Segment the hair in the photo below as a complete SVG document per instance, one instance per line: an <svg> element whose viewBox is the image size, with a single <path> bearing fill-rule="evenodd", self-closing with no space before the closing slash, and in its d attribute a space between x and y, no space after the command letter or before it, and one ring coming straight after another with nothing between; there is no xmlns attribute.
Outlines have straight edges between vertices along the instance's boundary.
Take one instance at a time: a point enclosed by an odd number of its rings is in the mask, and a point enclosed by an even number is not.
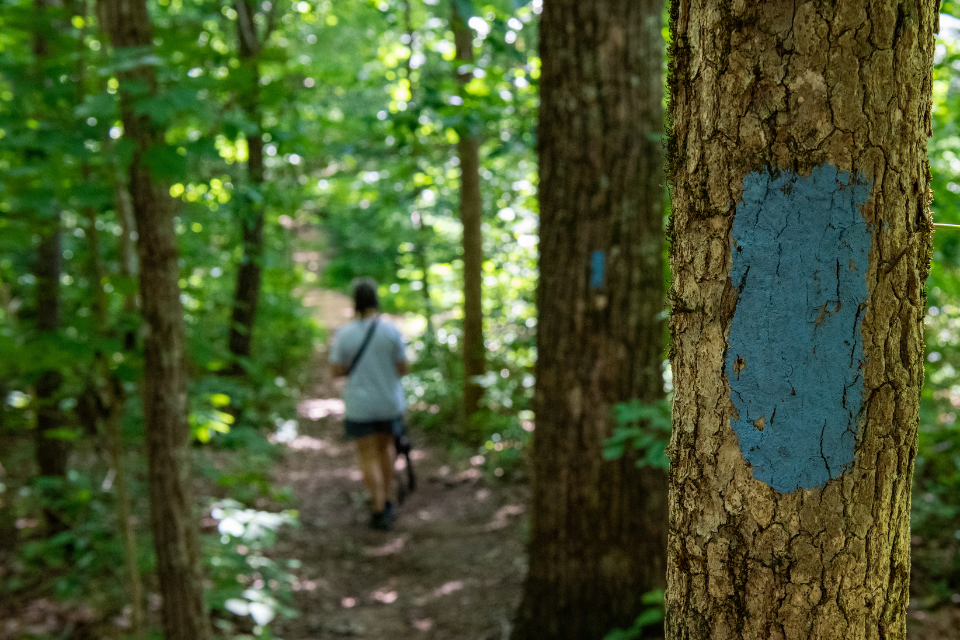
<svg viewBox="0 0 960 640"><path fill-rule="evenodd" d="M361 314L371 309L380 309L380 304L377 292L377 284L372 278L358 278L352 285L352 294L355 306L356 313Z"/></svg>

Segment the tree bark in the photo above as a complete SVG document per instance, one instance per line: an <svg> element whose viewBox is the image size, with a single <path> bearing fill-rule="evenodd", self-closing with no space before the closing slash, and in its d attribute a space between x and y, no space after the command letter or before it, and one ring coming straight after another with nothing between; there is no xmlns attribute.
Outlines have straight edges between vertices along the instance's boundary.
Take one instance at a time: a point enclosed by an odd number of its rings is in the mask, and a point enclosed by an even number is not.
<svg viewBox="0 0 960 640"><path fill-rule="evenodd" d="M460 126L457 148L460 164L461 179L460 188L460 215L463 228L464 314L463 326L464 402L465 426L468 440L477 440L475 429L471 423L474 415L478 410L484 389L473 380L485 373L485 348L483 334L482 281L483 250L482 245L482 202L480 188L479 161L479 139L467 121ZM465 97L464 86L472 79L473 51L473 31L468 26L453 2L451 24L455 38L457 68L455 74L460 87L461 98Z"/></svg>
<svg viewBox="0 0 960 640"><path fill-rule="evenodd" d="M119 271L121 276L125 278L134 278L138 274L138 269L133 241L133 234L135 225L134 220L133 204L129 189L129 176L118 163L117 163L114 167L114 204L115 214L120 224L121 230L118 243L119 261ZM123 308L125 312L134 312L136 308L135 296L128 295L124 297Z"/></svg>
<svg viewBox="0 0 960 640"><path fill-rule="evenodd" d="M671 639L904 639L910 565L910 498L923 370L924 285L930 258L929 174L925 142L930 133L931 77L937 15L934 0L872 0L744 3L715 0L676 0L672 6L671 111L674 129L669 151L674 208L672 222L674 404L666 635Z"/></svg>
<svg viewBox="0 0 960 640"><path fill-rule="evenodd" d="M238 15L237 28L240 61L248 76L248 83L239 101L255 131L247 136L248 155L247 168L247 187L257 193L256 198L248 195L242 198L240 216L242 227L243 257L238 273L228 344L229 352L236 359L228 371L233 375L242 375L245 370L239 359L251 357L253 331L260 294L262 277L262 260L264 252L264 207L262 203L262 189L264 182L264 148L262 128L262 113L260 101L260 77L259 58L263 45L259 38L253 17L257 13L253 3L246 0L237 0L235 4Z"/></svg>
<svg viewBox="0 0 960 640"><path fill-rule="evenodd" d="M40 335L51 336L59 330L61 321L60 312L61 240L60 215L55 203L51 202L49 211L42 212L40 241L35 268L35 278L37 328ZM62 371L56 370L46 370L41 373L35 385L37 401L36 420L36 459L41 476L65 479L67 470L68 449L66 440L49 436L53 430L63 427L63 414L59 407L58 393L63 383ZM43 33L39 30L33 37L33 49L38 79L45 75L43 67L45 59L50 56L50 45ZM52 509L46 509L45 514L50 534L56 533L68 527ZM38 15L44 16L48 6L47 0L35 0L34 5ZM38 158L45 156L43 151L27 151L28 155Z"/></svg>
<svg viewBox="0 0 960 640"><path fill-rule="evenodd" d="M37 404L36 458L41 476L65 478L67 467L67 448L65 439L49 437L50 431L63 427L63 414L59 407L58 393L64 377L59 370L47 370L41 373L35 385ZM60 328L60 296L61 238L58 215L55 220L47 222L38 251L35 271L36 281L37 328L41 334L52 335ZM62 528L62 522L50 523L56 528Z"/></svg>
<svg viewBox="0 0 960 640"><path fill-rule="evenodd" d="M178 248L173 219L173 204L166 186L152 177L144 158L154 146L163 144L163 132L156 128L148 115L137 115L128 88L133 82L148 87L151 94L157 93L155 67L143 65L121 74L121 111L126 135L133 141L130 187L137 230L142 312L146 326L143 404L146 427L151 521L162 600L162 616L166 640L207 640L212 636L203 600L198 536L190 479L187 386L185 359L185 330L179 290ZM144 0L98 0L99 22L116 49L152 47L152 27Z"/></svg>
<svg viewBox="0 0 960 640"><path fill-rule="evenodd" d="M133 280L139 275L134 240L135 225L132 199L129 188L129 173L117 162L113 167L114 210L121 227L121 231L118 240L119 274L122 278ZM123 319L121 326L123 330L123 345L125 350L130 351L136 349L137 337L136 324L139 320L137 313L138 304L135 292L129 291L124 294L122 303Z"/></svg>
<svg viewBox="0 0 960 640"><path fill-rule="evenodd" d="M635 453L610 462L602 459L603 444L613 431L612 404L636 399L652 404L663 397L662 364L664 331L663 237L662 66L661 4L655 0L604 2L597 0L557 0L544 4L540 27L542 67L539 127L540 188L540 258L535 409L537 425L534 438L530 564L513 640L601 639L614 627L629 627L642 610L640 598L645 592L664 587L666 540L666 474L658 468L637 468Z"/></svg>

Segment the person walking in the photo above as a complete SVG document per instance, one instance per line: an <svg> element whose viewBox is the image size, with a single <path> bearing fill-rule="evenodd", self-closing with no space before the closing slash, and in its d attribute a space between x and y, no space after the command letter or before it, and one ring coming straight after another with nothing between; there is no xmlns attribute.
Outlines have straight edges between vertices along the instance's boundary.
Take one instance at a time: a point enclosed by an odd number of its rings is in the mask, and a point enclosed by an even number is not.
<svg viewBox="0 0 960 640"><path fill-rule="evenodd" d="M365 278L356 282L352 288L356 318L336 332L331 353L332 374L336 377L348 376L343 395L345 406L345 438L355 441L365 484L370 493L373 511L369 525L376 530L390 531L396 518L391 498L394 473L393 435L401 433L406 403L400 379L408 372L404 341L398 329L381 317L376 282Z"/></svg>

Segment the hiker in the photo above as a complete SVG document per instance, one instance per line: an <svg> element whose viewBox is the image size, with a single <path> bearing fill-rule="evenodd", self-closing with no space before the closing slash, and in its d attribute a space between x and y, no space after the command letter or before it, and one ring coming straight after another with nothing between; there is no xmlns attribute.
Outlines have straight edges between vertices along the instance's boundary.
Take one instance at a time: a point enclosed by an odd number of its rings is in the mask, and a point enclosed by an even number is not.
<svg viewBox="0 0 960 640"><path fill-rule="evenodd" d="M356 318L336 332L330 358L334 377L349 376L343 394L345 406L345 435L347 440L355 440L364 481L370 493L373 511L369 525L376 530L391 530L395 515L391 500L394 471L393 437L402 432L405 401L400 380L408 369L403 338L394 325L382 319L376 284L372 279L363 278L355 282L353 289Z"/></svg>

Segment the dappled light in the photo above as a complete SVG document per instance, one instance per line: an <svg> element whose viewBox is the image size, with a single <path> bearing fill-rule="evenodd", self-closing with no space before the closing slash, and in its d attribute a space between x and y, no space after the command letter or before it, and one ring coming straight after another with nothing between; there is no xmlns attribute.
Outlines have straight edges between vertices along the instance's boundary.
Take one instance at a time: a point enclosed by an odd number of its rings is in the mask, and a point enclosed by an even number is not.
<svg viewBox="0 0 960 640"><path fill-rule="evenodd" d="M344 404L342 400L338 398L331 398L327 399L318 399L306 400L301 403L298 408L298 414L311 420L317 420L330 416L342 416L344 412Z"/></svg>
<svg viewBox="0 0 960 640"><path fill-rule="evenodd" d="M404 547L406 541L402 538L397 538L379 547L367 550L368 555L376 557L384 556L394 554L400 552Z"/></svg>
<svg viewBox="0 0 960 640"><path fill-rule="evenodd" d="M434 590L433 594L437 597L446 596L454 593L463 590L464 586L463 582L459 580L455 580L446 583Z"/></svg>
<svg viewBox="0 0 960 640"><path fill-rule="evenodd" d="M960 623L960 0L669 0L0 0L0 640L831 640L959 640Z"/></svg>

